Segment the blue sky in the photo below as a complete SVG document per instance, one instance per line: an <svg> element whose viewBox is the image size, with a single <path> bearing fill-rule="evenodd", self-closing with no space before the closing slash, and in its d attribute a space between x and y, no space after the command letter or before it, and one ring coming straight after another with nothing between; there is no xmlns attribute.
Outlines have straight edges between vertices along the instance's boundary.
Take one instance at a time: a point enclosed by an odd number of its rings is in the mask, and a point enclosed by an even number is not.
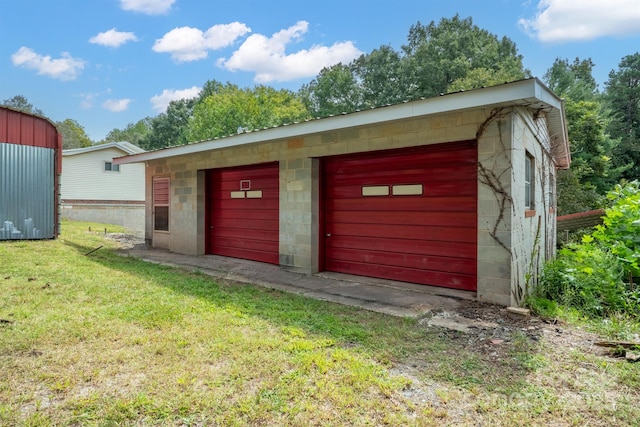
<svg viewBox="0 0 640 427"><path fill-rule="evenodd" d="M445 1L409 0L326 0L319 2L291 1L201 0L0 0L0 101L21 94L54 121L71 118L83 125L89 136L98 142L111 130L163 112L170 99L195 96L207 79L247 86L262 84L295 90L315 77L322 67L349 61L382 45L390 45L398 51L405 42L411 25L419 21L424 24L453 16L472 17L475 24L500 37L506 36L515 42L527 68L540 79L556 58L592 58L595 64L594 75L602 88L610 70L615 69L623 57L640 51L640 0L451 0Z"/></svg>

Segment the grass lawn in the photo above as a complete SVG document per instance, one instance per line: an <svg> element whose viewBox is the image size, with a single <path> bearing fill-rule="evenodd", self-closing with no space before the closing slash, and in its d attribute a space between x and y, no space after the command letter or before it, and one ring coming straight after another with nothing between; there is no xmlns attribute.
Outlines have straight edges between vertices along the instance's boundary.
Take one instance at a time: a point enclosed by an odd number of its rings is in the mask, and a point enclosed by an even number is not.
<svg viewBox="0 0 640 427"><path fill-rule="evenodd" d="M262 288L217 281L205 275L161 266L117 254L117 242L87 229L104 230L104 226L64 221L62 237L52 241L0 241L0 425L14 426L83 425L350 425L523 425L588 425L593 426L638 425L640 418L640 366L601 354L586 344L586 333L563 324L561 335L556 325L536 324L537 337L513 326L502 343L487 344L490 337L429 327L415 319L402 319ZM102 244L101 250L85 255Z"/></svg>

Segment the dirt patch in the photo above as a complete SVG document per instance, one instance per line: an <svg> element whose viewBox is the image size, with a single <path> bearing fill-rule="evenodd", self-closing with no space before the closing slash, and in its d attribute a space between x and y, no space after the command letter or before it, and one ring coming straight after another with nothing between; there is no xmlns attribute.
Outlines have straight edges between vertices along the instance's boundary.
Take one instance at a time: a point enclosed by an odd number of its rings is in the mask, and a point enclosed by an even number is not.
<svg viewBox="0 0 640 427"><path fill-rule="evenodd" d="M556 320L546 320L535 316L525 319L515 319L508 316L506 308L498 306L471 301L462 301L459 308L454 312L436 312L430 317L423 319L420 323L426 326L442 327L463 333L453 334L455 340L463 342L465 347L472 351L482 354L498 355L516 341L522 344L527 342L533 345L544 339L545 343L557 348L578 349L605 356L607 352L593 344L599 340L598 335L573 327L569 327Z"/></svg>
<svg viewBox="0 0 640 427"><path fill-rule="evenodd" d="M106 236L109 239L117 241L119 245L119 249L123 250L130 249L134 248L135 246L144 245L145 243L144 239L129 234L121 233L107 233Z"/></svg>

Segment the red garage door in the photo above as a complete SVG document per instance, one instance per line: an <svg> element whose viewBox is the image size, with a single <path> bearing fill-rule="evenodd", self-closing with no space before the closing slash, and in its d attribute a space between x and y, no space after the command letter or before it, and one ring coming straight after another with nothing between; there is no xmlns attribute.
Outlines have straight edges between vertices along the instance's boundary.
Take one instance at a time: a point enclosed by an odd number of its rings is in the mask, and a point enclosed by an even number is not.
<svg viewBox="0 0 640 427"><path fill-rule="evenodd" d="M477 200L477 149L474 141L432 145L411 150L397 150L329 158L324 161L324 264L325 270L467 290L476 290L477 256L476 252L477 230L476 210Z"/></svg>
<svg viewBox="0 0 640 427"><path fill-rule="evenodd" d="M279 263L279 171L278 162L244 167L207 170L207 234L206 243L207 253L277 264Z"/></svg>

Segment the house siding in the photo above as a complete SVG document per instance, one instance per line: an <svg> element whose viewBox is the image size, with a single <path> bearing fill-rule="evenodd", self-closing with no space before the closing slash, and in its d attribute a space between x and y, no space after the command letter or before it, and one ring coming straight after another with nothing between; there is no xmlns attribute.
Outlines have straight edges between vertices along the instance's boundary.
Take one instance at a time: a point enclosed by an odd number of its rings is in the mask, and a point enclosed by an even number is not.
<svg viewBox="0 0 640 427"><path fill-rule="evenodd" d="M72 199L134 201L144 201L144 181L145 173L143 164L134 164L120 165L120 172L104 171L104 162L111 162L114 157L118 157L128 154L120 150L114 148L92 151L86 153L63 156L62 187L62 200Z"/></svg>
<svg viewBox="0 0 640 427"><path fill-rule="evenodd" d="M132 164L120 165L120 171L105 171L104 162L112 162L113 158L129 154L116 148L106 148L82 153L63 156L63 167L61 179L62 216L67 219L118 225L123 226L126 232L139 237L143 237L145 233L145 164Z"/></svg>

